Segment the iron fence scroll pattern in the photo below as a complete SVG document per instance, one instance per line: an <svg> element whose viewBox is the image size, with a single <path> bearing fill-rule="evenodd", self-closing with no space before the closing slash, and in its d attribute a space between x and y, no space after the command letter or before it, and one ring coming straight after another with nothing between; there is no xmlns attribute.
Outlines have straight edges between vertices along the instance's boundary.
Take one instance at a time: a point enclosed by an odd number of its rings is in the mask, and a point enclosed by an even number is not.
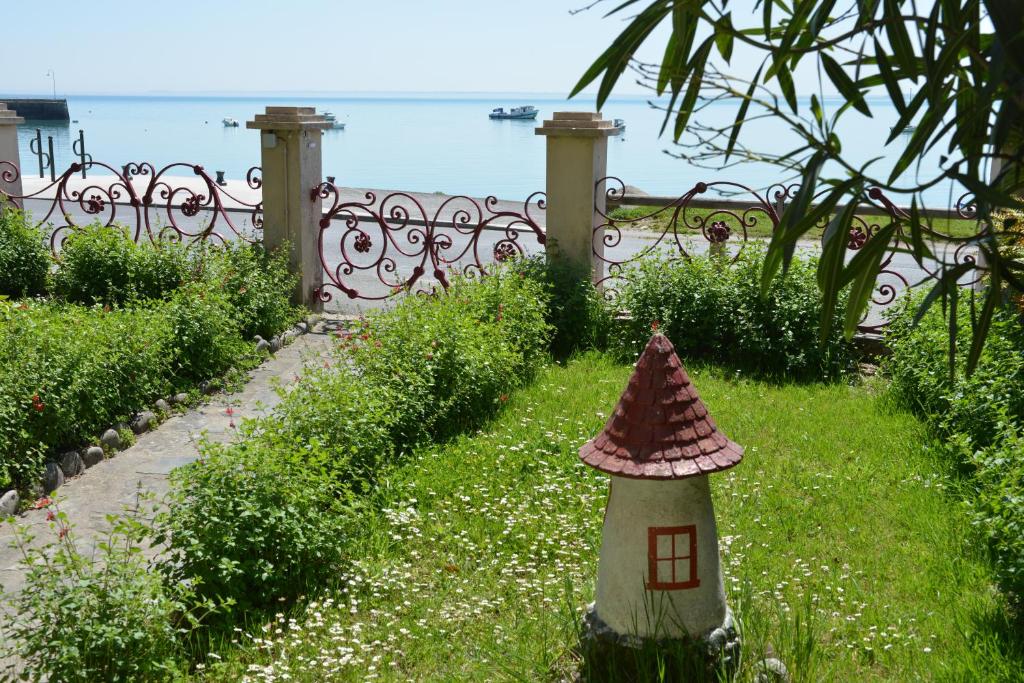
<svg viewBox="0 0 1024 683"><path fill-rule="evenodd" d="M72 211L78 211L105 226L124 226L133 240L147 239L151 241L170 240L192 243L207 241L223 242L235 238L254 243L260 241L263 222L262 202L245 200L220 187L202 166L185 163L173 163L159 169L147 162L125 164L120 170L101 162L89 161L84 164L74 163L54 181L35 192L16 196L0 191L1 197L24 209L26 199L44 202L45 210L35 214L37 225L51 225L50 246L54 256L58 256L60 248L69 235L88 226L76 224ZM226 198L248 214L251 230L242 229L231 217ZM18 168L10 161L0 161L0 178L11 184L20 177ZM246 184L252 191L262 188L261 168L253 167L246 173ZM92 172L98 169L103 175L93 175L86 183L71 183L72 177L83 169ZM192 173L199 181L189 183L177 173ZM205 223L192 221L201 213L209 215Z"/></svg>
<svg viewBox="0 0 1024 683"><path fill-rule="evenodd" d="M527 239L541 245L545 244L545 231L531 211L545 209L544 193L536 191L526 199L519 210L503 209L494 195L481 200L463 196L447 196L434 208L428 208L423 200L406 192L393 192L379 197L373 192L367 192L359 199L347 201L333 182L323 182L311 190L311 200L328 204L320 222L318 249L327 282L316 293L324 303L333 300L332 288L351 299L383 300L405 292L426 294L449 287L449 273L456 272L471 276L487 274L488 264L523 255Z"/></svg>
<svg viewBox="0 0 1024 683"><path fill-rule="evenodd" d="M641 214L618 217L598 203L594 210L598 220L593 233L593 258L607 267L597 282L611 299L617 295L616 284L629 276L628 269L653 253L668 250L672 258L687 259L696 251L715 250L733 262L752 239L751 232L760 227L762 234L773 234L786 204L796 196L799 184L776 184L761 193L737 182L720 181L699 183L676 199ZM971 247L985 233L984 225L972 236L956 236L931 227L923 228L924 235L935 245L950 245L935 251L933 262L915 265L924 275L912 281L895 261L897 254L912 252L907 212L893 203L878 187L872 187L864 193L865 212L855 216L847 237L847 251L858 252L883 227L895 222L896 231L882 260L871 303L877 312L892 304L901 291L941 277L943 270L957 264L975 262ZM605 255L605 251L622 243L624 229L653 225L657 228L647 232L647 245L622 260ZM625 195L625 184L616 177L604 177L597 182L597 197L612 205L618 205ZM712 190L749 200L749 206L740 209L734 198L726 208L709 207L706 198L699 209L693 204ZM972 195L966 194L958 199L950 216L970 221L977 217ZM886 326L885 320L869 321L870 312L857 328L863 333L878 333ZM960 284L975 284L985 274L978 268L974 281ZM824 229L830 219L827 215L817 226ZM816 194L815 199L823 197L830 190L826 189Z"/></svg>

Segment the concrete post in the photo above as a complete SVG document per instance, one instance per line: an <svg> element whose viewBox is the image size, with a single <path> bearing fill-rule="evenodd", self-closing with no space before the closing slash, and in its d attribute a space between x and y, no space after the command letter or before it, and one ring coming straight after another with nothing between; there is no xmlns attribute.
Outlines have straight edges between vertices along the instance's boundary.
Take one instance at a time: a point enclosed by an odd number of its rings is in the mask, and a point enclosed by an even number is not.
<svg viewBox="0 0 1024 683"><path fill-rule="evenodd" d="M547 237L546 246L548 258L561 258L589 267L595 281L603 278L603 262L594 255L603 256L604 245L601 235L594 235L594 231L602 222L594 207L604 212L605 194L595 192L595 183L607 175L607 138L620 132L611 121L603 120L600 113L586 112L554 112L552 120L547 120L535 130L536 134L547 136L546 187L547 198L546 221Z"/></svg>
<svg viewBox="0 0 1024 683"><path fill-rule="evenodd" d="M331 125L311 107L279 107L267 106L265 114L256 114L253 121L246 122L247 128L261 130L261 159L262 165L264 224L264 246L269 252L287 241L290 246L290 263L292 271L300 275L300 282L293 296L293 302L320 311L322 304L314 294L321 287L323 272L317 245L321 210L319 201L312 201L310 193L322 180L322 131Z"/></svg>
<svg viewBox="0 0 1024 683"><path fill-rule="evenodd" d="M0 192L10 195L23 195L20 160L17 131L17 125L23 123L24 119L18 116L15 111L8 110L6 104L0 103Z"/></svg>

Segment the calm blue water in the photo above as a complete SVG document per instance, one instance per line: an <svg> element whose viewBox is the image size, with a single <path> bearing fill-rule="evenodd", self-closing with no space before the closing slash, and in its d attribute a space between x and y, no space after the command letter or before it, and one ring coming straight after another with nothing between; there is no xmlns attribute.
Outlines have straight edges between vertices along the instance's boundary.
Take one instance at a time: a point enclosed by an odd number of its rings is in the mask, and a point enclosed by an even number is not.
<svg viewBox="0 0 1024 683"><path fill-rule="evenodd" d="M19 129L22 163L26 175L39 175L36 162L28 147L37 126L54 138L58 171L72 162L71 143L81 129L85 131L87 152L116 168L130 161L148 161L157 166L183 161L226 172L229 177L242 177L248 168L259 163L259 132L244 129L244 123L267 105L310 105L333 112L348 125L344 131L326 131L324 143L324 174L336 176L339 184L361 187L521 198L544 187L545 139L533 133L538 122L557 110L592 110L593 102L581 100L571 102L546 96L465 95L442 98L388 96L384 97L232 98L212 97L69 97L72 125L56 126L30 122ZM699 168L665 154L672 142L657 136L662 114L639 97L614 99L603 108L605 117L626 119L626 135L609 140L609 172L650 194L680 195L699 181L733 180L759 189L782 179L780 170L764 164L748 164L719 173ZM839 133L854 161L861 162L876 156L895 157L882 145L896 116L894 109L874 101L875 119L851 119ZM749 145L777 153L791 148L793 134L773 122L754 122L744 134ZM490 121L486 115L493 107L533 104L541 110L537 121ZM944 184L925 195L930 207L948 207L952 188ZM930 172L936 168L938 152L922 161L922 170ZM228 115L243 125L229 130L220 121ZM733 109L720 105L721 121L732 121ZM718 118L718 109L709 108L704 119Z"/></svg>

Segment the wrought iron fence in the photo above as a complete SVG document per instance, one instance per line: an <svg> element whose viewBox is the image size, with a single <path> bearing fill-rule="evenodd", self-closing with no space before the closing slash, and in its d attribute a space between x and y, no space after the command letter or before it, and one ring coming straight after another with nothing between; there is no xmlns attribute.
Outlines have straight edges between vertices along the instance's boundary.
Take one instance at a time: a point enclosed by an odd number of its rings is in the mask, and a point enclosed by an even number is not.
<svg viewBox="0 0 1024 683"><path fill-rule="evenodd" d="M543 192L532 193L517 210L493 196L480 200L464 196L440 196L436 206L428 207L426 199L403 192L394 192L379 197L372 191L347 201L333 182L324 182L311 190L311 199L328 204L319 225L318 250L327 281L316 294L326 303L333 299L332 288L351 299L381 301L405 292L429 293L439 288L448 289L450 271L471 275L486 274L489 263L500 262L525 253L528 239L537 245L545 244L545 231L530 211L546 208Z"/></svg>
<svg viewBox="0 0 1024 683"><path fill-rule="evenodd" d="M629 277L631 267L652 254L669 252L671 258L685 259L704 251L716 252L733 262L754 238L765 239L774 232L787 202L794 198L800 186L777 184L762 192L732 181L701 182L677 198L637 197L647 209L638 214L621 215L601 205L614 207L630 205L623 180L610 176L597 180L596 204L593 237L593 257L602 267L596 280L609 298L616 298L618 282ZM983 225L971 236L957 236L927 227L923 232L932 243L934 258L923 263L915 261L897 262L898 255L911 253L907 210L897 206L878 188L869 188L863 198L866 210L855 216L847 238L847 251L857 252L885 225L896 223L896 232L882 262L872 301L872 308L858 326L862 333L878 333L886 324L882 312L895 301L900 292L941 276L941 271L956 264L976 261L971 244L984 233ZM974 221L976 211L970 195L964 194L950 212L927 211L932 218L942 215ZM626 255L608 253L621 245L629 228L646 227L642 245ZM715 191L730 195L730 199L715 200L707 195ZM963 281L962 285L976 284L983 275L977 270L973 280ZM831 218L825 216L817 227L824 229ZM921 276L915 278L910 271L920 269ZM816 198L828 193L827 189L817 193Z"/></svg>
<svg viewBox="0 0 1024 683"><path fill-rule="evenodd" d="M36 212L35 218L38 226L51 225L50 248L56 258L64 241L71 233L87 227L76 222L75 214L84 215L93 224L125 226L133 239L186 241L190 243L212 240L222 242L235 238L251 242L260 241L263 222L262 202L242 199L219 185L201 166L185 163L173 163L158 169L148 162L130 163L119 169L104 163L90 160L85 163L75 163L45 187L23 195L11 195L0 189L0 197L24 209L26 200L42 202L45 210ZM0 179L11 184L19 178L19 169L10 161L0 161ZM253 191L262 187L259 167L253 167L246 173L246 184ZM248 213L251 229L247 230L236 224L230 214L240 212ZM86 168L90 171L99 170L102 174L83 182L72 177ZM187 183L188 178L173 175L175 171L191 173L197 179ZM200 213L204 214L204 220L198 220Z"/></svg>

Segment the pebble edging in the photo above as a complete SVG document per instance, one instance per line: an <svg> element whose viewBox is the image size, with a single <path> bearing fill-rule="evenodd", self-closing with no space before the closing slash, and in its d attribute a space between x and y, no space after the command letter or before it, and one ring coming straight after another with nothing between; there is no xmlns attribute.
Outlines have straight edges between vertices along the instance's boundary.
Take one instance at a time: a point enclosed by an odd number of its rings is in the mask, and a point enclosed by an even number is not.
<svg viewBox="0 0 1024 683"><path fill-rule="evenodd" d="M158 426L160 421L173 413L172 406L186 403L189 394L179 393L154 401L153 410L141 410L133 419L130 425L120 424L103 432L99 439L101 446L93 445L65 452L55 460L46 462L42 478L31 491L36 498L41 497L57 490L70 478L78 476L105 459L107 452L115 453L130 445L125 443L119 432L129 429L136 434L140 435ZM254 339L257 351L265 356L272 355L299 336L308 333L319 321L318 315L309 317L268 341L258 336ZM17 514L21 498L16 490L11 489L0 493L0 519ZM209 381L199 383L200 392L207 395L218 392L217 384Z"/></svg>

